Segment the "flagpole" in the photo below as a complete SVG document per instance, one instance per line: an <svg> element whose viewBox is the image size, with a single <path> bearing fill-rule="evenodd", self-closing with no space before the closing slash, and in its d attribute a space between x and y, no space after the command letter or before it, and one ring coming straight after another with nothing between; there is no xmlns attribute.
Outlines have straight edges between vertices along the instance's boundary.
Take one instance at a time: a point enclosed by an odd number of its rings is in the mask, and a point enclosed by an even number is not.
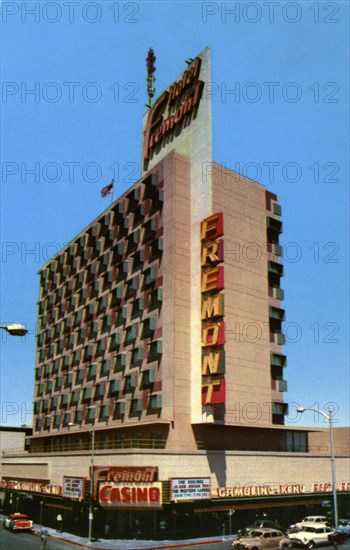
<svg viewBox="0 0 350 550"><path fill-rule="evenodd" d="M115 182L113 178L112 181L113 185L112 189L111 200L111 205L114 201L114 184Z"/></svg>

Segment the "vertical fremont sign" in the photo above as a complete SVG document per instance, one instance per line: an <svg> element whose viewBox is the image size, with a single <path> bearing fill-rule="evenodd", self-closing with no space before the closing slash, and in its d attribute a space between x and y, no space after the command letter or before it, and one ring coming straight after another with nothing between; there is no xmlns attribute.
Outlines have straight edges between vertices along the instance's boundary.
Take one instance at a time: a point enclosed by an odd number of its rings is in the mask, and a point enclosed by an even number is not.
<svg viewBox="0 0 350 550"><path fill-rule="evenodd" d="M224 296L221 292L224 288L224 268L221 264L224 260L224 240L218 238L224 235L223 222L223 213L219 212L205 219L201 224L201 258L202 280L201 285L202 303L201 310L202 332L202 405L213 405L225 403L225 358L224 345L225 341L224 308Z"/></svg>

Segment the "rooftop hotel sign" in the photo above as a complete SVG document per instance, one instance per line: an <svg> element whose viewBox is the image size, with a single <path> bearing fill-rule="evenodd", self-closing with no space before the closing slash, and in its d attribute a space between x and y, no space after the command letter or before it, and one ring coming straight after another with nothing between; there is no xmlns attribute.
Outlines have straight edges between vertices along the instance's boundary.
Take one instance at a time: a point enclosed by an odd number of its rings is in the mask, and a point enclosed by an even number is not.
<svg viewBox="0 0 350 550"><path fill-rule="evenodd" d="M195 114L201 99L204 83L199 77L201 64L201 59L197 57L182 75L182 76L165 91L160 96L150 110L148 117L144 134L143 155L144 166L146 166L156 149L160 150L165 145L180 134L185 127L190 125Z"/></svg>
<svg viewBox="0 0 350 550"><path fill-rule="evenodd" d="M211 96L205 97L204 90L205 82L210 81L210 52L207 48L195 58L182 74L158 97L153 105L144 117L142 162L143 172L147 171L173 149L180 153L185 154L193 158L203 146L203 140L208 142L210 149L204 160L211 161Z"/></svg>

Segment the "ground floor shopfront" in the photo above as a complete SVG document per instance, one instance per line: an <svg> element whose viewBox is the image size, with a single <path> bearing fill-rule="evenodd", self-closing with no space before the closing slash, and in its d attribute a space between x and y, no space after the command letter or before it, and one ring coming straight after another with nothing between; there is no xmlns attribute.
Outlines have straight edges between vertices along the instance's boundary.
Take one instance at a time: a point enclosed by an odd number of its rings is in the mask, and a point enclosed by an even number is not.
<svg viewBox="0 0 350 550"><path fill-rule="evenodd" d="M266 498L245 498L221 500L215 499L200 502L172 503L164 504L160 510L107 510L95 503L93 510L93 538L134 539L151 539L155 540L189 538L232 534L260 519L269 519L275 521L284 528L308 515L315 514L328 516L332 521L333 511L332 497L329 493L325 494ZM86 537L88 533L89 504L85 502L70 501L64 498L12 490L1 489L2 514L12 513L18 510L29 515L38 524L53 528L60 529L57 519L58 514L62 516L62 530ZM338 494L338 508L340 517L350 517L350 491Z"/></svg>
<svg viewBox="0 0 350 550"><path fill-rule="evenodd" d="M90 498L92 488L93 537L156 539L211 536L234 533L262 517L275 520L284 528L310 514L328 515L332 521L333 505L330 456L316 452L302 453L250 452L238 451L205 451L174 453L159 449L134 449L114 451L95 450L92 479L91 476L91 451L46 454L42 453L8 452L3 455L2 463L1 500L3 513L18 511L29 514L36 523L58 528L57 515L63 517L63 530L84 536L88 533ZM339 517L350 517L350 463L348 454L339 452L335 459Z"/></svg>

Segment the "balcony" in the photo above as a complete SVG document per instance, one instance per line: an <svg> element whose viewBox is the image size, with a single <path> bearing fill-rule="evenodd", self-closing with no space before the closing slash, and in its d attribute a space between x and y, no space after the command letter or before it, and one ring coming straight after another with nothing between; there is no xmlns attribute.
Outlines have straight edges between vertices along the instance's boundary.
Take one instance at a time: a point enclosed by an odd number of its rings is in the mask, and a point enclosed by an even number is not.
<svg viewBox="0 0 350 550"><path fill-rule="evenodd" d="M270 356L270 364L273 366L279 367L283 367L283 368L287 366L287 360L286 356L281 354L271 353Z"/></svg>
<svg viewBox="0 0 350 550"><path fill-rule="evenodd" d="M283 231L283 225L281 221L277 219L271 217L267 217L266 222L267 232L267 236L268 242L278 244L278 240L279 236Z"/></svg>
<svg viewBox="0 0 350 550"><path fill-rule="evenodd" d="M159 438L147 438L135 437L125 438L116 436L114 439L108 440L105 439L100 441L96 437L94 450L99 454L103 454L103 451L117 450L160 449L165 449L167 440ZM47 438L47 442L36 444L32 441L30 455L38 454L49 454L70 453L79 455L84 452L87 456L91 454L91 440L78 441L74 441L74 434L71 441L62 441L61 438ZM9 457L28 456L28 451L8 450L3 452L3 456ZM125 402L120 401L115 405L118 405L118 416L123 416L125 413ZM82 424L82 418L81 411L77 411L78 417L76 415L73 422L77 424ZM60 417L55 417L53 427L57 429L60 425ZM155 405L160 406L159 400ZM38 421L37 426L43 423ZM79 435L83 432L79 430Z"/></svg>
<svg viewBox="0 0 350 550"><path fill-rule="evenodd" d="M278 383L278 390L281 392L286 392L288 388L288 385L286 380L282 379L277 381Z"/></svg>
<svg viewBox="0 0 350 550"><path fill-rule="evenodd" d="M273 319L277 321L283 322L285 318L285 312L283 309L274 307L270 307L269 310L269 315L270 319Z"/></svg>

